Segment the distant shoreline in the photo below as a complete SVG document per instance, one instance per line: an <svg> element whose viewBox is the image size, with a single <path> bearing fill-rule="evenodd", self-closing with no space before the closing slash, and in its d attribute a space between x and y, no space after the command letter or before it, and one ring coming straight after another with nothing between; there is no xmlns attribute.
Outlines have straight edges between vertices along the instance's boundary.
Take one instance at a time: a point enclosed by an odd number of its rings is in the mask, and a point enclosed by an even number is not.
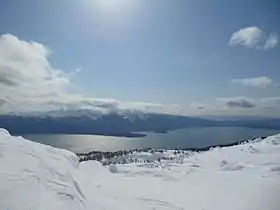
<svg viewBox="0 0 280 210"><path fill-rule="evenodd" d="M138 133L99 133L95 132L91 133L80 132L82 133L72 132L57 132L48 133L34 132L28 133L12 133L13 135L18 136L35 135L95 135L104 136L119 137L136 138L140 138L148 136L146 135L148 134Z"/></svg>
<svg viewBox="0 0 280 210"><path fill-rule="evenodd" d="M94 160L101 162L105 157L105 159L109 159L121 156L125 156L134 152L151 152L149 153L159 152L163 153L165 151L170 150L168 151L173 151L177 153L186 152L184 151L197 152L205 152L210 150L213 148L221 147L221 148L234 146L246 143L259 139L264 139L268 137L266 136L262 136L260 137L256 137L246 140L237 141L232 143L226 144L220 144L199 148L193 148L173 149L152 148L147 148L124 150L120 150L113 152L104 152L96 150L84 153L74 153L79 157L79 161L81 162L85 161Z"/></svg>

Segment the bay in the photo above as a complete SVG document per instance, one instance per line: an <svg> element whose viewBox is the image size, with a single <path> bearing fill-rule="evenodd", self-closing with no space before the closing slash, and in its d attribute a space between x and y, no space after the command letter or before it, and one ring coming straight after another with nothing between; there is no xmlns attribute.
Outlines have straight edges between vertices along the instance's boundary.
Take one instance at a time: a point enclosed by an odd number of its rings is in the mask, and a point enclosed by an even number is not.
<svg viewBox="0 0 280 210"><path fill-rule="evenodd" d="M115 137L111 136L89 135L77 135L73 134L69 135L65 134L27 134L22 136L25 138L37 142L59 148L67 149L74 152L87 152L96 150L101 151L111 151L147 148L181 149L190 148L201 148L214 145L227 144L243 140L251 139L255 137L268 136L280 133L280 131L265 129L260 129L237 127L206 127L202 128L193 128L170 131L167 133L144 133L148 136L139 138Z"/></svg>

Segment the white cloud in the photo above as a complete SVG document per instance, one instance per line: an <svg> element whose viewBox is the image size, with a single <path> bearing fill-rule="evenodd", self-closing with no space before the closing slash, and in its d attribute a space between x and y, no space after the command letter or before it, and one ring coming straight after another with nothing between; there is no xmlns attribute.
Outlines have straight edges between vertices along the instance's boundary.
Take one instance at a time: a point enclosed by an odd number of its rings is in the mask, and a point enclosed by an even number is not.
<svg viewBox="0 0 280 210"><path fill-rule="evenodd" d="M0 114L11 112L45 111L59 109L89 109L99 111L114 111L122 109L133 109L151 112L167 112L169 109L168 105L164 106L163 104L139 102L122 102L118 100L86 97L81 94L74 93L75 87L72 83L73 72L68 74L56 68L52 67L48 59L50 55L50 50L44 45L32 41L28 42L19 39L15 36L10 34L0 36ZM79 73L87 70L80 68L74 72Z"/></svg>
<svg viewBox="0 0 280 210"><path fill-rule="evenodd" d="M239 97L235 97L223 98L219 98L218 101L223 104L226 108L233 108L250 109L255 108L257 106L254 100L246 97L242 97L243 96Z"/></svg>
<svg viewBox="0 0 280 210"><path fill-rule="evenodd" d="M62 98L66 97L68 89L71 86L69 76L61 70L52 68L48 60L50 52L47 47L35 42L25 42L10 34L0 36L0 88L1 90L0 97L4 97L9 99L11 103L10 107L12 107L16 104L21 104L20 109L24 106L24 101L35 100L39 102L47 99ZM4 109L5 102L1 108Z"/></svg>
<svg viewBox="0 0 280 210"><path fill-rule="evenodd" d="M145 110L149 111L147 110L159 110L164 109L164 105L156 103L140 102L130 102L127 104L131 107L135 108L136 109Z"/></svg>
<svg viewBox="0 0 280 210"><path fill-rule="evenodd" d="M120 107L121 106L121 102L113 99L106 99L90 98L82 98L84 99L80 100L80 103L86 105L102 108L107 109L116 109Z"/></svg>
<svg viewBox="0 0 280 210"><path fill-rule="evenodd" d="M251 87L264 88L270 85L272 85L273 82L271 78L263 76L261 77L248 78L238 79L233 79L232 82L233 83L241 85L248 87Z"/></svg>
<svg viewBox="0 0 280 210"><path fill-rule="evenodd" d="M266 97L268 98L264 98L260 100L260 103L262 107L269 108L276 108L280 106L280 97Z"/></svg>
<svg viewBox="0 0 280 210"><path fill-rule="evenodd" d="M250 98L242 96L237 97L219 98L218 99L218 103L216 109L219 108L219 104L222 105L219 109L223 109L223 108L229 112L232 110L236 110L241 111L243 110L247 112L252 111L254 111L250 113L258 114L262 113L263 114L272 114L272 116L278 116L280 112L278 111L280 111L279 106L280 108L280 97L278 96L271 97L257 98ZM270 111L267 110L272 110Z"/></svg>
<svg viewBox="0 0 280 210"><path fill-rule="evenodd" d="M171 104L170 106L175 109L180 109L182 107L178 104Z"/></svg>
<svg viewBox="0 0 280 210"><path fill-rule="evenodd" d="M0 96L0 109L2 105L10 103L8 99L2 96Z"/></svg>
<svg viewBox="0 0 280 210"><path fill-rule="evenodd" d="M251 26L253 27L249 27L243 28L233 34L230 39L229 44L229 45L233 46L238 45L249 48L262 49L271 49L277 46L278 42L278 38L277 35L271 34L267 34L256 26Z"/></svg>
<svg viewBox="0 0 280 210"><path fill-rule="evenodd" d="M266 49L270 49L276 47L278 43L278 36L276 35L271 34L266 41L264 47Z"/></svg>
<svg viewBox="0 0 280 210"><path fill-rule="evenodd" d="M10 34L0 36L0 114L11 112L45 111L63 109L70 110L83 109L92 110L103 113L119 110L139 110L147 112L155 112L177 114L198 114L210 112L215 109L213 104L213 107L199 103L192 103L183 107L177 104L166 104L139 102L124 102L113 99L87 97L74 91L74 85L71 80L72 73L68 74L59 69L54 68L49 61L50 51L46 46L32 41L29 42L21 40ZM255 107L279 107L279 97L265 98L258 100L242 97L236 97L234 98L223 98L218 100L226 109L223 111L234 110L241 111L245 109L247 113ZM269 78L263 77L259 77L263 79L250 78L240 83L249 86L266 86L272 83ZM218 112L222 110L217 108Z"/></svg>
<svg viewBox="0 0 280 210"><path fill-rule="evenodd" d="M190 108L192 109L196 109L197 110L202 111L206 109L206 106L205 105L201 103L194 102L190 104Z"/></svg>

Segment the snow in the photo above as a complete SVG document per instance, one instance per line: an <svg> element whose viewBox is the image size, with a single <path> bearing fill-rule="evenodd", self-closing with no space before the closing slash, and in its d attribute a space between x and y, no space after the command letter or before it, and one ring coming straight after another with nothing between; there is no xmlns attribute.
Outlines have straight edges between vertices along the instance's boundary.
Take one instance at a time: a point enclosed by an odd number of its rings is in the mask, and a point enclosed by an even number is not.
<svg viewBox="0 0 280 210"><path fill-rule="evenodd" d="M104 167L97 161L87 161L79 163L78 158L75 154L69 151L55 148L26 140L20 137L12 137L5 129L0 129L0 210L43 210L47 209L58 210L100 209L105 210L143 210L147 209L168 210L259 210L279 210L280 204L279 198L280 188L280 135L272 136L263 140L259 139L245 144L224 148L214 148L207 152L180 154L174 154L174 151L165 151L161 153L133 153L132 157L153 160L148 163L136 163L112 165ZM163 159L158 163L158 157L174 157L170 159Z"/></svg>

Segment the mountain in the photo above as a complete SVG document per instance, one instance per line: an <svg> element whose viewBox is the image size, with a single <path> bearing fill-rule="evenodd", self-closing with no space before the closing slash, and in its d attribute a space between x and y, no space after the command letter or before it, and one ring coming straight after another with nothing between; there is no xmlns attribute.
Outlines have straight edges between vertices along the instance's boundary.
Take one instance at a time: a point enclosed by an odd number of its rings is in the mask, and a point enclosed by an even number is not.
<svg viewBox="0 0 280 210"><path fill-rule="evenodd" d="M280 135L272 136L265 139L257 139L248 143L226 148L214 148L206 152L196 153L192 152L180 153L169 150L151 153L147 152L134 152L131 157L151 161L147 162L103 166L96 161L86 161L79 163L79 158L72 152L29 141L20 137L12 137L6 130L0 129L0 210L28 210L32 209L43 210L124 210L146 210L150 209L167 210L185 209L214 210L253 210L257 209L278 210L280 205L279 197L280 187L279 183L280 163Z"/></svg>
<svg viewBox="0 0 280 210"><path fill-rule="evenodd" d="M280 130L280 119L272 118L263 118L253 117L249 118L225 117L221 119L206 117L194 117L180 116L164 114L146 113L139 111L129 110L107 113L102 113L90 110L57 110L49 112L39 113L18 114L0 115L0 126L7 129L14 135L37 133L50 133L73 134L92 134L118 136L137 137L145 136L145 134L141 134L138 132L154 132L163 133L172 130L186 128L199 127L230 126L256 128L273 129Z"/></svg>
<svg viewBox="0 0 280 210"><path fill-rule="evenodd" d="M103 114L91 112L88 110L80 110L78 111L50 112L46 113L25 115L4 115L0 116L0 127L4 127L14 134L37 133L65 133L69 134L73 133L78 134L99 134L104 135L127 136L141 136L141 134L137 134L132 132L143 132L147 131L164 132L171 130L189 127L213 126L218 124L214 121L192 117L179 116L163 114L156 114L130 111L126 111L113 113Z"/></svg>
<svg viewBox="0 0 280 210"><path fill-rule="evenodd" d="M215 120L213 121L220 122L220 126L243 127L253 128L270 129L280 130L280 118L269 117L263 116L201 116L202 119Z"/></svg>
<svg viewBox="0 0 280 210"><path fill-rule="evenodd" d="M280 130L280 119L274 118L258 118L256 119L239 119L221 121L223 124L223 126L228 126L245 127L254 128L267 129L271 129Z"/></svg>
<svg viewBox="0 0 280 210"><path fill-rule="evenodd" d="M251 120L255 121L256 120L268 120L279 119L279 118L263 116L250 116L234 115L209 115L211 116L203 115L205 116L201 116L201 118L206 119L212 120L227 121L238 121Z"/></svg>

